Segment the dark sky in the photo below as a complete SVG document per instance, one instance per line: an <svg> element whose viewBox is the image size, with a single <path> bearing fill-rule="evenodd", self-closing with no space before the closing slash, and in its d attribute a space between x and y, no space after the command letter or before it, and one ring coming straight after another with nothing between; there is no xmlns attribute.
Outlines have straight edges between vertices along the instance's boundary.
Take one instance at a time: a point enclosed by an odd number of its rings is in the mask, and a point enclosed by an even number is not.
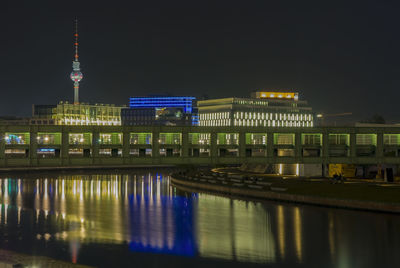
<svg viewBox="0 0 400 268"><path fill-rule="evenodd" d="M0 115L15 115L28 116L31 112L31 104L54 104L61 100L73 100L73 85L69 78L73 57L73 20L76 15L79 19L81 67L84 77L81 83L80 97L82 102L127 104L129 96L168 93L172 94L217 97L248 96L251 91L264 88L275 89L295 89L316 111L330 113L353 112L357 118L367 118L376 113L381 114L388 120L400 121L399 97L400 81L400 1L284 1L250 1L194 0L178 1L120 1L116 0L102 1L28 1L2 1L0 9L1 36L0 49Z"/></svg>

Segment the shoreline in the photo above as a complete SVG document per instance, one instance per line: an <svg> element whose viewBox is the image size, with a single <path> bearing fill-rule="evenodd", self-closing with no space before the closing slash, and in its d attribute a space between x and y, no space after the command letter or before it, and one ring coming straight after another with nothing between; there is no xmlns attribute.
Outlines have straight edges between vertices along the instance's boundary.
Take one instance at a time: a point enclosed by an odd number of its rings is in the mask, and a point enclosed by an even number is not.
<svg viewBox="0 0 400 268"><path fill-rule="evenodd" d="M61 267L70 268L68 267L75 268L89 268L93 266L83 265L65 261L45 256L41 256L29 255L27 254L5 249L0 249L0 267L46 267L55 268Z"/></svg>
<svg viewBox="0 0 400 268"><path fill-rule="evenodd" d="M340 208L389 213L400 213L400 203L394 203L343 198L325 197L307 194L303 194L282 192L276 186L274 191L274 189L249 188L239 187L232 185L224 185L218 184L214 181L210 182L206 180L196 181L190 181L186 178L178 177L176 173L171 176L171 181L173 185L187 188L187 190L202 190L211 193L218 193L227 196L233 196L266 200L280 201L303 204ZM89 171L98 170L104 171L117 169L122 170L150 168L176 168L176 165L110 165L105 166L64 166L42 167L16 167L0 168L0 174L6 174L12 172L21 173L28 172L80 171L83 170Z"/></svg>
<svg viewBox="0 0 400 268"><path fill-rule="evenodd" d="M28 172L35 171L39 172L46 171L58 171L81 170L102 170L119 169L123 170L126 169L149 168L172 168L177 166L175 165L157 165L151 164L153 165L105 165L95 166L91 165L89 166L58 166L38 167L34 167L30 166L24 167L16 167L0 168L0 173L17 172Z"/></svg>
<svg viewBox="0 0 400 268"><path fill-rule="evenodd" d="M262 190L247 188L241 188L223 185L217 185L213 183L188 181L184 179L178 178L174 175L171 176L171 181L174 186L195 190L201 190L213 193L219 193L227 196L231 196L253 198L264 200L281 201L285 202L303 204L339 208L361 210L366 211L390 213L400 213L400 204L385 203L370 201L363 201L347 199L341 199L295 194L284 193Z"/></svg>

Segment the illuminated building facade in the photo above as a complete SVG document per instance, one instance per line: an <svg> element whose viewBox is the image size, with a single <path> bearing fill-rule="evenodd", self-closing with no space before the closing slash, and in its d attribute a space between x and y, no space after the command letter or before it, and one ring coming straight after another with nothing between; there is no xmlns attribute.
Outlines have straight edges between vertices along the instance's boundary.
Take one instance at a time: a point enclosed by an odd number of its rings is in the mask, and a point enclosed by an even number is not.
<svg viewBox="0 0 400 268"><path fill-rule="evenodd" d="M139 96L137 97L131 97L129 102L130 108L124 109L121 112L122 125L140 126L141 125L171 125L184 126L197 125L198 121L197 108L195 107L196 97L184 96Z"/></svg>
<svg viewBox="0 0 400 268"><path fill-rule="evenodd" d="M48 124L63 125L90 125L117 126L121 125L121 110L124 106L116 106L112 104L97 104L93 105L85 103L73 104L66 102L61 102L56 105L33 105L33 116L30 123L34 125L37 124L45 124L42 122L48 122Z"/></svg>
<svg viewBox="0 0 400 268"><path fill-rule="evenodd" d="M131 97L129 104L130 108L162 108L166 107L169 108L171 107L182 108L184 113L192 113L195 99L195 97L185 96L145 96L141 97L140 95L136 97Z"/></svg>
<svg viewBox="0 0 400 268"><path fill-rule="evenodd" d="M264 92L260 91L252 94L252 98L226 98L198 101L199 117L199 126L228 126L251 127L314 127L314 115L311 107L308 106L306 101L298 99L298 93L286 92Z"/></svg>

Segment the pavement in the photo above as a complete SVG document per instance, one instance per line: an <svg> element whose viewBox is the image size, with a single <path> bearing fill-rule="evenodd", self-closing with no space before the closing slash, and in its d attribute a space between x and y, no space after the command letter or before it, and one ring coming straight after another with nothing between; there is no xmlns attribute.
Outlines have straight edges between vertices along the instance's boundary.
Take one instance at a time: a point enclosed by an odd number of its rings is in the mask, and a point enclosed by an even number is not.
<svg viewBox="0 0 400 268"><path fill-rule="evenodd" d="M0 268L18 268L22 267L26 268L31 267L61 268L88 268L92 267L83 265L75 264L63 261L56 260L48 257L40 256L32 256L11 251L2 249L0 249Z"/></svg>
<svg viewBox="0 0 400 268"><path fill-rule="evenodd" d="M316 177L301 177L294 175L287 175L269 174L265 174L246 172L233 168L215 168L210 171L215 173L219 173L221 174L225 173L229 175L233 175L254 176L260 178L273 178L288 179L292 179L308 181L326 181L332 178ZM369 183L383 187L400 187L400 181L388 182L383 179L358 178L357 178L346 178L343 184Z"/></svg>

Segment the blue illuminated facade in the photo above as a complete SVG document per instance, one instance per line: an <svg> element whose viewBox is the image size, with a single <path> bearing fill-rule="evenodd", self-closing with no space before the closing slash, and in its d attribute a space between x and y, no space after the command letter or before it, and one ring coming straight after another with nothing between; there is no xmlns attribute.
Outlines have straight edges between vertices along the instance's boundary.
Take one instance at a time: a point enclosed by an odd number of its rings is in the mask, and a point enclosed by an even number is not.
<svg viewBox="0 0 400 268"><path fill-rule="evenodd" d="M129 103L130 108L182 108L184 113L193 113L193 104L196 99L195 97L185 96L149 96L147 97L131 97L130 100L130 105Z"/></svg>
<svg viewBox="0 0 400 268"><path fill-rule="evenodd" d="M189 125L198 125L198 110L196 106L196 98L189 96L137 96L130 98L129 109L122 109L121 116L122 125L178 125L182 126Z"/></svg>

